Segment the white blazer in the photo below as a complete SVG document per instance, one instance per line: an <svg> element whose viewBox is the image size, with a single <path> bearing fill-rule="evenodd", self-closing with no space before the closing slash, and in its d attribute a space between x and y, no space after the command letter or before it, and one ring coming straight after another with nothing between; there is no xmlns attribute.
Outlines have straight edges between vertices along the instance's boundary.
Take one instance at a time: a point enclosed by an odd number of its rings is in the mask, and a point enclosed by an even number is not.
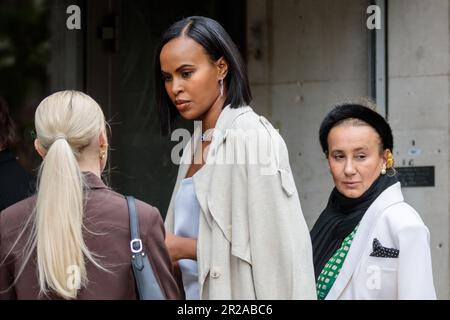
<svg viewBox="0 0 450 320"><path fill-rule="evenodd" d="M341 270L334 284L326 298L327 300L366 299L436 299L436 295L433 281L429 231L416 211L405 202L401 190L399 182L384 191L371 205L361 221ZM373 239L378 240L383 247L399 249L398 258L392 258L369 256L373 250Z"/></svg>

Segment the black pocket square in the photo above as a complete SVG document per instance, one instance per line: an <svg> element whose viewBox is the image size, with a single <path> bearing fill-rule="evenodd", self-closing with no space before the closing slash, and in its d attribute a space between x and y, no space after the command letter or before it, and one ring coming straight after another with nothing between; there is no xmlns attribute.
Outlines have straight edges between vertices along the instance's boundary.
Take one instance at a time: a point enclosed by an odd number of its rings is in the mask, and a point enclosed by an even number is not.
<svg viewBox="0 0 450 320"><path fill-rule="evenodd" d="M369 255L373 257L393 258L398 258L399 254L399 250L398 249L390 248L383 247L378 239L374 238L373 243L373 252Z"/></svg>

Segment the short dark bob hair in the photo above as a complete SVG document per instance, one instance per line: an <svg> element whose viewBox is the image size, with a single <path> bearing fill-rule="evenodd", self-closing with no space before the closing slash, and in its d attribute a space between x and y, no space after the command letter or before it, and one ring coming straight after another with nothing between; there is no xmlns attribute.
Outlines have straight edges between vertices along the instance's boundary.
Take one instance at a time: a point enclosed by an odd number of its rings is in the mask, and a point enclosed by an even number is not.
<svg viewBox="0 0 450 320"><path fill-rule="evenodd" d="M378 113L368 107L358 104L343 104L335 107L326 115L321 124L319 131L319 137L321 146L324 153L328 155L328 136L331 129L346 119L358 119L363 121L372 127L379 135L381 139L383 150L388 149L393 153L393 137L391 128L387 121Z"/></svg>
<svg viewBox="0 0 450 320"><path fill-rule="evenodd" d="M216 21L210 18L199 16L191 16L176 22L167 29L163 35L160 43L156 50L154 61L154 67L155 93L157 113L160 119L162 132L165 134L171 131L171 122L179 112L170 100L165 89L165 84L161 73L160 54L164 45L173 39L183 36L191 38L203 47L213 62L223 57L228 64L228 72L224 80L224 84L227 89L227 95L224 107L228 105L232 108L236 108L250 104L252 97L246 67L243 59L237 47L223 27Z"/></svg>

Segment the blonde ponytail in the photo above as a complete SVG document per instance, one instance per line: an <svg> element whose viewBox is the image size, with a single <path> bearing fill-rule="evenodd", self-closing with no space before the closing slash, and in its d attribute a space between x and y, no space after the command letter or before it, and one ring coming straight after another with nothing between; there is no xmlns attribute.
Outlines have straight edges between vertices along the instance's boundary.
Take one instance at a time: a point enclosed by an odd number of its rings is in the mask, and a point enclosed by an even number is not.
<svg viewBox="0 0 450 320"><path fill-rule="evenodd" d="M56 140L48 150L41 167L39 174L39 186L36 205L36 222L37 262L39 278L39 284L42 292L46 293L48 288L58 293L62 298L76 298L78 288L83 285L87 278L84 262L83 252L90 253L85 246L82 233L83 213L83 187L82 176L75 157L67 141L61 138ZM68 282L68 272L73 265L78 272L80 284Z"/></svg>
<svg viewBox="0 0 450 320"><path fill-rule="evenodd" d="M85 257L99 268L105 269L98 264L87 247L83 238L84 194L84 187L83 176L78 164L81 151L91 143L100 133L105 126L105 122L102 110L94 100L81 92L73 91L62 91L54 94L43 100L36 110L35 120L37 137L46 154L39 170L37 198L33 221L32 232L26 246L26 258L21 269L23 270L33 250L36 249L39 284L41 293L47 294L51 292L65 299L73 299L77 297L78 290L86 285L88 281L85 264ZM72 273L76 276L71 278Z"/></svg>

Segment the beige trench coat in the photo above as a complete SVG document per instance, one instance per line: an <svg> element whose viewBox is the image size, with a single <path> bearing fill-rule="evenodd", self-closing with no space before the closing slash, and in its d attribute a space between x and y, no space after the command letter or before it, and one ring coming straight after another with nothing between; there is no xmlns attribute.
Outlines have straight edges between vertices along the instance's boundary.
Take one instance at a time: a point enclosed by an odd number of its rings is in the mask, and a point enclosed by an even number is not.
<svg viewBox="0 0 450 320"><path fill-rule="evenodd" d="M248 106L234 109L227 106L222 112L217 122L210 147L206 164L193 177L195 191L201 208L197 249L197 256L201 299L316 299L316 295L311 243L308 229L303 216L298 195L290 167L287 148L282 138L266 119L259 116ZM174 201L181 182L185 177L192 160L192 150L198 148L194 141L199 139L191 139L184 149L176 183L167 214L165 223L167 231L174 232ZM258 156L263 148L266 154ZM236 160L229 161L234 155ZM257 131L257 139L253 138Z"/></svg>

